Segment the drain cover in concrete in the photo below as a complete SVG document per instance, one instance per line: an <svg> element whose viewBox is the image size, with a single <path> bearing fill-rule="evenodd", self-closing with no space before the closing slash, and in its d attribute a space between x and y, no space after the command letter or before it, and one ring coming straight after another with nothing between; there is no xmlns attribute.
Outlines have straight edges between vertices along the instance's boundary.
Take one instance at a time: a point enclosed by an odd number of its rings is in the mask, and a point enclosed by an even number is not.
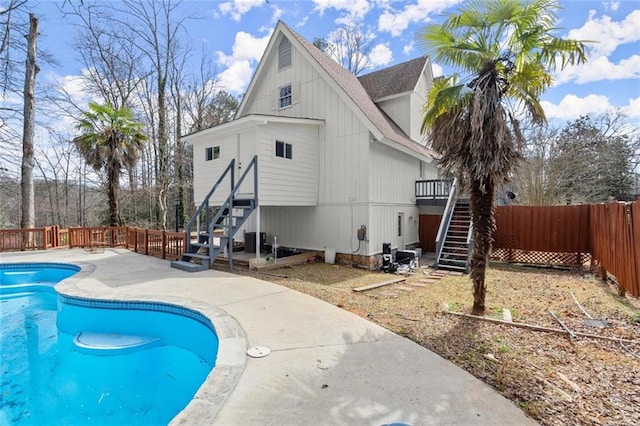
<svg viewBox="0 0 640 426"><path fill-rule="evenodd" d="M256 346L247 350L247 355L253 358L260 358L265 357L271 353L271 350L266 347Z"/></svg>

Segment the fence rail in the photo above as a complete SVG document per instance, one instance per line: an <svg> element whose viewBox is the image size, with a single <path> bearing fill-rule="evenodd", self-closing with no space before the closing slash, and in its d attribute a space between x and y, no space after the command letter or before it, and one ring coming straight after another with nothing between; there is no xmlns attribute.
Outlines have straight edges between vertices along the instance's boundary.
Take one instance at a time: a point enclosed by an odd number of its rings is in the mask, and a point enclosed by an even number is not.
<svg viewBox="0 0 640 426"><path fill-rule="evenodd" d="M164 259L175 260L180 258L185 248L185 233L153 230L129 227L83 227L62 229L58 226L52 226L43 228L25 229L0 229L0 251L11 251L44 250L62 247L76 248L117 247L123 247L141 254L149 255Z"/></svg>

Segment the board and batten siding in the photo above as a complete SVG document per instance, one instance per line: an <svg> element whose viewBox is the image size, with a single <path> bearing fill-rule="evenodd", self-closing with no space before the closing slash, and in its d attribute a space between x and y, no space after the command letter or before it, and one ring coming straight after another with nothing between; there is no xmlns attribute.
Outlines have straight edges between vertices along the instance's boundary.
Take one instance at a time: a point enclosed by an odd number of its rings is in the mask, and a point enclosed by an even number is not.
<svg viewBox="0 0 640 426"><path fill-rule="evenodd" d="M318 155L318 145L319 125L310 125L271 124L261 127L257 133L259 164L259 205L270 206L282 205L287 206L318 205L318 170L319 166ZM276 140L292 145L292 159L283 158L275 156L275 144Z"/></svg>
<svg viewBox="0 0 640 426"><path fill-rule="evenodd" d="M432 80L431 64L429 60L424 71L417 83L410 100L412 113L412 121L409 134L411 138L422 143L426 143L426 137L419 132L422 124L423 114L423 108L426 102L426 98L433 85Z"/></svg>
<svg viewBox="0 0 640 426"><path fill-rule="evenodd" d="M199 205L233 158L236 159L235 177L236 183L253 157L258 154L258 186L260 205L316 205L318 201L318 143L319 125L269 123L222 136L215 136L215 132L204 135L195 135L190 139L194 148L194 200ZM227 177L209 201L211 206L221 205L230 193L230 181ZM293 148L292 160L275 156L276 140L291 144ZM238 198L253 196L253 175L250 171L238 193ZM208 161L205 160L206 147L220 146L220 158Z"/></svg>
<svg viewBox="0 0 640 426"><path fill-rule="evenodd" d="M319 130L319 186L318 203L345 203L354 201L363 202L368 201L368 167L366 163L369 136L369 132L366 127L336 91L334 87L321 76L292 43L292 65L282 70L277 70L277 61L275 57L264 58L264 66L247 102L243 115L260 114L321 119L326 123ZM292 106L281 109L276 108L278 88L290 83L294 89ZM276 48L269 55L277 55Z"/></svg>
<svg viewBox="0 0 640 426"><path fill-rule="evenodd" d="M191 143L193 147L193 175L194 201L196 206L200 205L208 193L221 175L232 159L236 157L237 134L233 134L214 138L210 134L203 133L193 135L187 138L187 141ZM220 145L220 158L214 160L206 161L205 152L207 147L214 147ZM228 195L228 189L224 197L218 193L216 199L220 204ZM230 181L228 177L221 185L225 188L230 188ZM212 201L209 205L215 205Z"/></svg>
<svg viewBox="0 0 640 426"><path fill-rule="evenodd" d="M410 135L410 131L412 122L411 112L410 93L403 94L405 95L399 95L376 103L407 135Z"/></svg>
<svg viewBox="0 0 640 426"><path fill-rule="evenodd" d="M261 231L266 233L267 243L272 244L276 236L279 246L309 250L316 250L323 251L327 248L332 248L341 253L352 253L358 249L358 242L356 232L360 225L367 225L368 215L368 205L361 203L353 203L348 205L344 204L322 205L315 207L303 207L269 206L261 208ZM365 255L368 251L367 243L362 243L360 253ZM255 231L255 221L252 221L251 226L246 229L249 231Z"/></svg>
<svg viewBox="0 0 640 426"><path fill-rule="evenodd" d="M415 180L420 178L421 172L435 167L422 161L380 143L373 142L370 146L369 162L372 172L370 176L370 185L371 200L369 216L369 221L372 231L370 235L370 249L372 254L381 252L383 242L390 242L393 248L398 248L402 249L418 242L418 209L415 203ZM402 214L402 237L398 236L398 214Z"/></svg>

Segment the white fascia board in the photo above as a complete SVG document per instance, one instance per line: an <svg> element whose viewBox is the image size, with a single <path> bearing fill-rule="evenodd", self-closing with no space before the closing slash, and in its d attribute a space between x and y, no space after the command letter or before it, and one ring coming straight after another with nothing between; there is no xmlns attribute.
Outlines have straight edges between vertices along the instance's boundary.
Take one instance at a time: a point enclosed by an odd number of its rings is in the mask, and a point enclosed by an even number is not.
<svg viewBox="0 0 640 426"><path fill-rule="evenodd" d="M218 137L222 137L237 133L244 130L271 123L298 124L316 125L318 126L323 125L326 121L319 119L283 117L279 116L253 115L249 115L221 124L220 125L182 136L183 140L196 143L208 136L214 135Z"/></svg>

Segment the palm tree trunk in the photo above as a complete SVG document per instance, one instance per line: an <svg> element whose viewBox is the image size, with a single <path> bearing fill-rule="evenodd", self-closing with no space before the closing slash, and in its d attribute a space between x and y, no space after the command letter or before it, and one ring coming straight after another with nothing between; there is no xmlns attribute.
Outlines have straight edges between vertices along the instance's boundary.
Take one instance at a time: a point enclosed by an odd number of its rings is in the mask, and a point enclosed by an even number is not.
<svg viewBox="0 0 640 426"><path fill-rule="evenodd" d="M108 204L110 220L110 226L119 226L120 224L118 201L118 195L119 179L120 175L118 167L112 164L110 164L107 171L108 175L107 183L108 187Z"/></svg>
<svg viewBox="0 0 640 426"><path fill-rule="evenodd" d="M474 295L473 314L483 314L485 310L485 302L486 288L485 277L488 260L491 247L492 235L494 228L494 204L495 188L492 183L486 183L483 188L479 180L474 180L471 182L470 197L473 225L473 246L470 264L470 276L473 282L474 290ZM485 182L489 182L488 178Z"/></svg>

